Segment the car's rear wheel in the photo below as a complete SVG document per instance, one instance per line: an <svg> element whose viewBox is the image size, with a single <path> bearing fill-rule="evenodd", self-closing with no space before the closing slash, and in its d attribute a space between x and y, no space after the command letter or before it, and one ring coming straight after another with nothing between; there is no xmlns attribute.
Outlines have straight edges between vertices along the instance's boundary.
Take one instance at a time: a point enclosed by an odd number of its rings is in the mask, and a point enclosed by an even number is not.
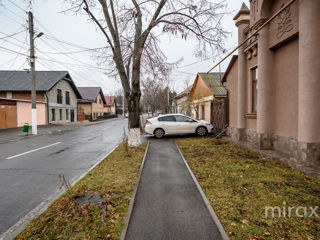
<svg viewBox="0 0 320 240"><path fill-rule="evenodd" d="M207 129L205 127L201 126L196 129L196 134L199 136L205 136L207 133Z"/></svg>
<svg viewBox="0 0 320 240"><path fill-rule="evenodd" d="M162 138L163 137L165 133L163 129L157 128L159 129L155 129L154 134L155 137L158 138Z"/></svg>

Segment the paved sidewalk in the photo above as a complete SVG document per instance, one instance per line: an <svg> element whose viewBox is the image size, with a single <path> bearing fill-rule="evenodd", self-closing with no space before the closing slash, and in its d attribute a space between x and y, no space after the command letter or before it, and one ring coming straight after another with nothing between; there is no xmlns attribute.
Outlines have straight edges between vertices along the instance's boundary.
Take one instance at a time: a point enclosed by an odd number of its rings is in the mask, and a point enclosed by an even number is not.
<svg viewBox="0 0 320 240"><path fill-rule="evenodd" d="M74 129L80 127L86 126L103 123L105 121L110 121L119 119L123 119L121 118L110 118L112 119L108 119L100 121L91 122L87 121L71 123L63 124L58 124L42 125L38 126L38 136L41 135L45 135ZM26 138L34 137L31 133L32 131L30 126L29 133L27 137L26 133L22 132L22 127L17 127L19 128L0 129L0 144L2 143L6 143L11 141L15 141Z"/></svg>
<svg viewBox="0 0 320 240"><path fill-rule="evenodd" d="M180 240L189 240L222 239L218 229L211 217L201 197L173 140L169 139L163 139L159 140L152 140L149 147L137 192L133 209L126 236L126 239L143 240L167 240L171 239Z"/></svg>

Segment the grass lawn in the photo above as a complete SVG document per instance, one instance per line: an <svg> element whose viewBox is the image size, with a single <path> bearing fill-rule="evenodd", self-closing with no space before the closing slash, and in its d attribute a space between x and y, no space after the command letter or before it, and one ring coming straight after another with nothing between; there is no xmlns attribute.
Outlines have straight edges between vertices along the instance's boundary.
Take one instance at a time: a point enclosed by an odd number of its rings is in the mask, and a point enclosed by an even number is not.
<svg viewBox="0 0 320 240"><path fill-rule="evenodd" d="M210 137L206 138L193 138L181 139L176 141L213 208L225 229L230 239L312 239L320 239L320 209L316 210L319 217L311 216L310 207L320 206L320 181L301 172L293 169L282 163L275 160L264 158L260 154L240 148L233 144L224 140L217 140ZM265 216L265 206L278 206L282 209L286 208L286 217L278 217L278 210L272 219L271 209ZM307 207L305 217L298 217L295 212L298 206ZM291 217L288 217L288 207L296 207L291 212ZM305 209L299 209L298 214L304 215Z"/></svg>
<svg viewBox="0 0 320 240"><path fill-rule="evenodd" d="M32 220L26 229L18 235L15 239L119 239L123 227L131 196L134 190L145 150L147 144L143 143L139 148L129 148L127 153L125 146L121 145L74 186L55 201L51 205L42 215ZM96 193L100 193L106 201L106 205L95 205L91 204L81 205L76 204L75 197L84 195L85 192Z"/></svg>

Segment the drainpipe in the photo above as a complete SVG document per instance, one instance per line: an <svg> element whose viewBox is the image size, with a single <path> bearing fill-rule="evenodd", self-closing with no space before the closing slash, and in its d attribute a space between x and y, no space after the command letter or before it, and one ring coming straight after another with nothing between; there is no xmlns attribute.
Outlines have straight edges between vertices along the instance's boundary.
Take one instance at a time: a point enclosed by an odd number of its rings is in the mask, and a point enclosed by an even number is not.
<svg viewBox="0 0 320 240"><path fill-rule="evenodd" d="M47 121L46 121L48 125L49 123L49 99L47 94L45 91L46 103L47 108L46 106L47 110L46 113L47 117Z"/></svg>

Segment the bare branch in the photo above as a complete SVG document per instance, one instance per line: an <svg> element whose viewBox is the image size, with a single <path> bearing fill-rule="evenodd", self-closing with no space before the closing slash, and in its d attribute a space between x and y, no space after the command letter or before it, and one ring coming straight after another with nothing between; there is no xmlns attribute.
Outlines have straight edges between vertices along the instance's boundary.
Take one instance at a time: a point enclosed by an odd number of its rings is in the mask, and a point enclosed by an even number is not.
<svg viewBox="0 0 320 240"><path fill-rule="evenodd" d="M98 26L107 39L108 42L113 52L114 52L114 47L107 33L100 23L92 13L89 8L88 4L86 0L83 0L83 2L85 5L85 7L83 8L88 14L92 19Z"/></svg>

